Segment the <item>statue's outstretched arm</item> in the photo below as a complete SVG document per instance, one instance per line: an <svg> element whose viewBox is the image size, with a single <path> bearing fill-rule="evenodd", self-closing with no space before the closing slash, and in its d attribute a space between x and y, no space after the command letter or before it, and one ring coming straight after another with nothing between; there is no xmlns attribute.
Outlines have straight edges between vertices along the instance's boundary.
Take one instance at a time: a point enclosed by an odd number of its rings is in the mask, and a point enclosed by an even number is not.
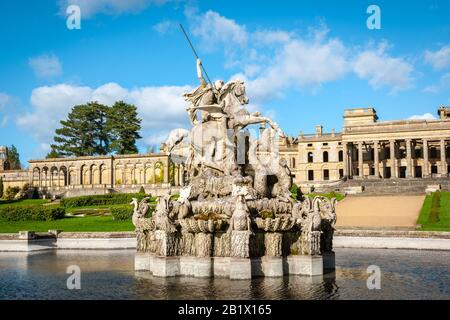
<svg viewBox="0 0 450 320"><path fill-rule="evenodd" d="M199 79L202 86L206 86L207 85L206 81L205 81L203 76L201 67L202 63L200 59L197 59L197 75Z"/></svg>

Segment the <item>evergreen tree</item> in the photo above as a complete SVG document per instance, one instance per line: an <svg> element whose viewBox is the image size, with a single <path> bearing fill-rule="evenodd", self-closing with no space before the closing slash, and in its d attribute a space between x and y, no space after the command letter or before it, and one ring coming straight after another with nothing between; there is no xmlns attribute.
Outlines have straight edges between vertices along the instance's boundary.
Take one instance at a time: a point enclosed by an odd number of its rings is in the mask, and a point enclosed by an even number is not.
<svg viewBox="0 0 450 320"><path fill-rule="evenodd" d="M51 150L46 156L47 159L52 158L60 158L61 156L58 151L56 151L53 147Z"/></svg>
<svg viewBox="0 0 450 320"><path fill-rule="evenodd" d="M14 170L21 169L20 156L18 152L16 147L13 145L11 145L11 147L6 148L6 160L8 165L8 169L10 170Z"/></svg>
<svg viewBox="0 0 450 320"><path fill-rule="evenodd" d="M122 101L118 101L109 109L107 127L111 137L111 151L115 152L118 154L131 154L139 152L136 145L136 140L140 138L139 131L141 128L141 119L138 118L137 110L136 106L126 103Z"/></svg>
<svg viewBox="0 0 450 320"><path fill-rule="evenodd" d="M81 156L104 155L109 153L109 142L110 140L106 126L108 111L108 107L95 102L91 102L84 105L75 105L69 114L67 119L60 122L62 127L56 130L54 140L57 143L52 145L52 153L61 156Z"/></svg>
<svg viewBox="0 0 450 320"><path fill-rule="evenodd" d="M0 198L1 198L3 197L4 189L3 179L4 178L0 177Z"/></svg>

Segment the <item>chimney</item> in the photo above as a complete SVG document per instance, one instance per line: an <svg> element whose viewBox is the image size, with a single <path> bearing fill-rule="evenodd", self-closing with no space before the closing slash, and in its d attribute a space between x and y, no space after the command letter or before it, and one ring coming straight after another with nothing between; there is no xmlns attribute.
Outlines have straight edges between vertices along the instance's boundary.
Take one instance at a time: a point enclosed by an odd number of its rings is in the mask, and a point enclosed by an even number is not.
<svg viewBox="0 0 450 320"><path fill-rule="evenodd" d="M331 136L334 137L335 137L335 129L333 129L335 128L331 129Z"/></svg>
<svg viewBox="0 0 450 320"><path fill-rule="evenodd" d="M315 126L316 132L316 137L318 137L322 136L322 131L323 127L321 125L317 125Z"/></svg>

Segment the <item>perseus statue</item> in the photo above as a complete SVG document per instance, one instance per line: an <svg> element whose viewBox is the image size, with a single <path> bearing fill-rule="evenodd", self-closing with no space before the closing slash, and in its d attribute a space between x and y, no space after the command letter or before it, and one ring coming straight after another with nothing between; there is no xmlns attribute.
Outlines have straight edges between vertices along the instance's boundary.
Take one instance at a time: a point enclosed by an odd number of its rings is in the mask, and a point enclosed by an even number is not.
<svg viewBox="0 0 450 320"><path fill-rule="evenodd" d="M206 82L203 75L201 67L202 63L200 59L197 59L197 75L201 84L195 89L191 92L183 95L184 99L190 103L189 107L186 109L189 115L192 124L195 125L198 123L196 112L198 109L202 110L202 121L204 122L208 121L210 117L209 112L204 109L212 108L217 109L217 107L221 105L221 99L222 89L224 85L223 80L219 80L215 81L213 85Z"/></svg>

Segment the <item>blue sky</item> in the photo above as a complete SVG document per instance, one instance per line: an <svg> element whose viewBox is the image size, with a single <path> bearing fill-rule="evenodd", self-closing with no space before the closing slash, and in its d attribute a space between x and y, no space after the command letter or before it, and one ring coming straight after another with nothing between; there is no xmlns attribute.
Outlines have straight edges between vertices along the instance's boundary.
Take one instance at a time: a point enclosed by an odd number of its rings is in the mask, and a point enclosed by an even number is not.
<svg viewBox="0 0 450 320"><path fill-rule="evenodd" d="M172 128L189 127L182 94L197 84L194 58L178 27L180 21L188 31L211 78L229 80L237 77L246 81L251 110L258 110L274 118L288 134L313 132L315 124L323 124L325 131L341 130L343 109L351 107L375 107L381 120L436 116L437 106L450 104L450 1L369 1L359 0L337 1L249 1L93 0L30 1L18 0L0 2L0 145L17 145L24 165L28 159L44 157L52 140L54 131L73 105L95 100L108 104L120 99L136 104L143 122L142 138L138 144L141 152L165 139ZM69 4L79 5L81 12L81 30L69 30L66 26L66 9ZM366 27L367 6L377 4L381 11L381 30L371 30Z"/></svg>

